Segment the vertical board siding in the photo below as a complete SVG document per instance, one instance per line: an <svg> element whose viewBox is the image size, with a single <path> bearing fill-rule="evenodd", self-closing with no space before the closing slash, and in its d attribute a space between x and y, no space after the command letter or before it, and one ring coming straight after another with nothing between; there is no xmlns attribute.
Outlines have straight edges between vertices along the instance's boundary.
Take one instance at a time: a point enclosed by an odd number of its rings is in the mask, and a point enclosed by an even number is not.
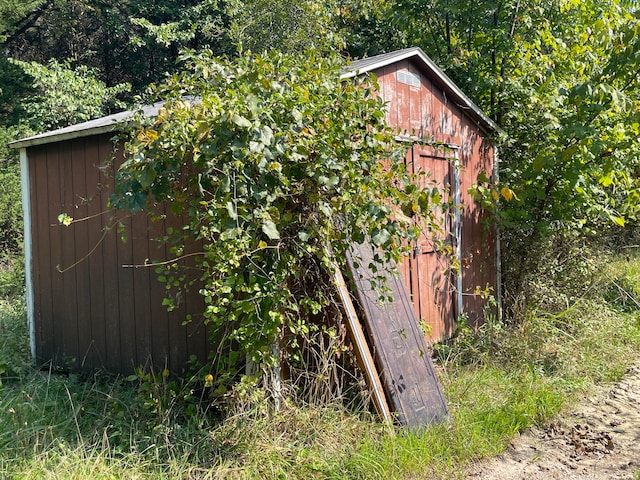
<svg viewBox="0 0 640 480"><path fill-rule="evenodd" d="M74 216L73 203L73 149L74 145L70 142L59 143L58 153L55 163L58 174L60 206L56 209L56 204L52 202L49 220L55 229L59 259L58 264L63 271L61 275L62 283L61 295L56 297L63 300L60 305L61 311L68 319L62 323L63 331L63 361L73 369L77 369L81 352L78 341L78 328L77 303L87 301L86 296L78 296L76 275L77 269L73 265L78 257L75 241L75 232L79 226L70 228L59 225L57 219L59 213L64 212Z"/></svg>
<svg viewBox="0 0 640 480"><path fill-rule="evenodd" d="M71 140L28 149L33 243L34 318L36 327L36 343L37 361L42 364L52 362L55 366L77 370L107 369L114 372L131 373L138 366L151 365L180 373L185 372L191 355L196 355L201 362L206 361L209 348L206 330L201 317L194 315L198 322L183 326L187 313L203 312L203 303L196 289L186 294L181 308L171 313L161 304L165 294L164 285L157 281L155 269L144 265L150 261L167 259L167 248L154 240L165 233L166 223L160 214L156 222L143 213L132 216L124 212L106 212L107 201L113 189L113 178L116 166L123 160L119 151L113 161L113 146L108 134ZM69 226L60 225L57 216L65 212L76 220ZM125 226L127 240L123 242L118 231L119 222ZM180 228L181 219L174 218L168 222Z"/></svg>
<svg viewBox="0 0 640 480"><path fill-rule="evenodd" d="M69 287L68 280L69 275L58 271L68 266L67 257L63 248L62 227L58 225L57 216L66 209L65 202L65 191L68 187L68 182L64 175L64 171L59 158L68 153L69 149L57 143L48 153L46 162L49 185L49 192L53 194L53 198L48 202L48 210L45 221L50 231L50 249L51 261L48 265L52 281L53 303L53 312L52 327L56 334L56 338L54 354L58 364L66 363L77 356L77 347L75 323L75 314L70 309L67 292ZM55 318L64 318L63 322L56 322ZM59 185L59 189L55 190L55 185Z"/></svg>
<svg viewBox="0 0 640 480"><path fill-rule="evenodd" d="M96 267L102 271L102 282L99 287L103 290L105 323L104 328L105 342L105 368L111 371L120 372L127 372L130 367L123 359L122 347L121 343L122 333L119 302L121 290L117 265L118 248L121 244L117 232L117 225L111 213L105 213L100 216L101 229L99 233L93 230L95 242L99 242L99 250L95 251L96 259ZM99 195L95 197L101 211L105 211L109 195L113 188L113 181L115 168L110 160L112 149L111 143L102 138L88 140L98 145L98 156L92 159L92 163L100 172L97 185ZM108 261L112 263L109 268L104 263ZM96 334L102 333L96 330Z"/></svg>
<svg viewBox="0 0 640 480"><path fill-rule="evenodd" d="M397 123L390 123L391 125L396 126L408 134L411 134L411 120L410 97L410 86L398 80L398 71L403 70L408 70L408 62L404 61L390 66L392 69L389 75L386 77L390 83L396 104L397 112Z"/></svg>
<svg viewBox="0 0 640 480"><path fill-rule="evenodd" d="M454 308L456 289L454 276L446 273L450 266L446 256L425 250L429 242L426 235L420 240L416 254L406 259L400 270L411 293L416 314L431 327L430 341L437 341L452 335L455 325L455 317L461 313L465 313L474 325L482 322L487 300L476 294L477 287L496 286L496 276L494 235L488 227L490 218L489 213L481 211L467 191L476 183L479 173L485 171L489 177L493 170L493 150L478 126L471 121L459 107L449 100L443 90L424 74L420 74L420 87L409 85L398 80L398 72L420 73L407 59L374 71L380 86L380 95L387 104L387 122L405 136L417 136L427 141L451 145L458 148L460 164L461 224L461 245L453 245L459 252L463 264L461 268L463 303L463 312L456 312ZM406 163L415 173L421 169L431 173L431 178L444 190L452 183L444 169L453 167L441 158L413 152L415 148L408 151ZM444 235L452 236L453 230L448 226Z"/></svg>
<svg viewBox="0 0 640 480"><path fill-rule="evenodd" d="M75 289L71 292L75 295L76 311L76 327L78 335L79 363L81 369L85 363L96 364L91 322L93 297L91 293L91 281L88 258L81 262L71 269L75 275ZM68 209L68 213L75 218L88 218L87 196L88 197L85 156L85 138L83 140L74 144L71 155L70 175L72 180L72 202ZM76 249L76 255L88 255L90 237L87 227L87 221L78 224L74 229L74 241ZM87 288L88 296L81 300L83 292L83 288Z"/></svg>
<svg viewBox="0 0 640 480"><path fill-rule="evenodd" d="M484 311L487 306L487 301L479 295L475 294L476 288L484 289L487 285L495 289L497 278L497 274L495 262L495 238L493 230L493 223L490 213L482 210L475 203L472 196L468 193L468 189L477 182L478 175L484 171L489 178L493 172L493 148L480 134L477 127L464 118L462 122L461 130L464 135L461 141L462 149L462 159L465 169L461 172L462 226L461 253L462 264L461 269L463 288L463 299L464 311L472 321L481 321L484 317Z"/></svg>
<svg viewBox="0 0 640 480"><path fill-rule="evenodd" d="M136 346L139 319L135 318L134 293L134 283L131 270L122 266L134 264L131 236L131 218L127 217L120 222L124 228L126 239L122 240L117 239L115 263L105 267L116 269L118 277L118 298L119 312L121 368L125 371L131 371L138 363ZM126 321L130 318L134 321ZM105 262L110 260L105 258Z"/></svg>
<svg viewBox="0 0 640 480"><path fill-rule="evenodd" d="M151 305L150 268L143 266L149 260L149 243L148 216L141 212L135 215L131 220L131 226L129 242L131 246L131 261L128 267L122 266L123 270L130 275L133 286L133 314L136 319L135 357L137 365L145 365L150 361L153 354L153 348L151 340L151 318L150 311Z"/></svg>
<svg viewBox="0 0 640 480"><path fill-rule="evenodd" d="M91 347L88 353L87 363L91 365L103 365L108 369L110 365L107 353L107 331L111 336L112 332L106 329L107 321L103 269L100 264L103 255L104 241L101 241L103 229L102 220L103 205L100 186L101 174L96 162L100 155L99 144L90 139L85 139L85 158L83 162L85 177L85 197L81 200L86 206L86 214L89 219L85 222L86 236L86 250L89 279L89 293L91 301L90 310L90 316L84 320L91 332ZM96 189L92 191L88 190L90 185L95 185Z"/></svg>
<svg viewBox="0 0 640 480"><path fill-rule="evenodd" d="M150 322L149 326L151 347L153 358L170 360L171 356L170 350L169 321L170 319L165 306L163 306L161 301L155 300L165 298L165 289L163 284L157 280L157 276L155 268L146 267L149 279L150 294L148 299L150 312ZM163 235L164 223L158 220L165 215L165 205L157 207L159 218L154 222L148 216L147 221L149 239L155 239ZM168 258L168 253L164 244L154 241L148 244L148 259ZM171 365L166 365L172 369L176 369Z"/></svg>
<svg viewBox="0 0 640 480"><path fill-rule="evenodd" d="M114 149L108 133L27 148L31 211L33 312L36 361L79 369L105 369L128 374L137 366L152 362L155 366L177 372L184 371L191 355L205 363L211 347L203 317L204 303L195 286L183 293L177 308L170 313L161 305L166 292L163 284L157 282L155 269L143 266L146 260L163 260L171 257L168 247L153 241L169 227L182 228L182 220L174 216L162 205L155 207L166 219L155 222L142 213L132 217L124 212L105 212L116 168L123 160L122 148ZM473 121L443 93L442 89L408 59L376 70L382 99L387 102L387 122L398 129L399 134L456 146L460 160L461 240L459 245L449 240L462 259L463 312L457 312L455 306L456 285L446 256L432 248L432 234L426 232L416 246L416 251L398 267L411 293L415 312L431 329L430 342L452 335L456 315L466 313L473 324L482 321L487 300L476 294L476 287L496 286L495 240L488 213L480 210L467 192L483 170L489 175L493 172L493 150L477 123ZM426 171L431 175L424 186L438 185L445 190L451 183L452 161L447 156L416 145L408 151L405 163L413 172ZM67 228L58 224L59 213L65 213L79 220ZM420 74L420 81L398 81L398 72ZM443 217L446 237L452 236L451 219ZM125 226L127 241L121 242L118 223ZM185 254L195 253L201 248L195 244L186 246ZM193 257L180 261L191 268L196 266ZM201 273L192 268L187 271L196 280ZM183 325L188 315L194 316L190 323Z"/></svg>

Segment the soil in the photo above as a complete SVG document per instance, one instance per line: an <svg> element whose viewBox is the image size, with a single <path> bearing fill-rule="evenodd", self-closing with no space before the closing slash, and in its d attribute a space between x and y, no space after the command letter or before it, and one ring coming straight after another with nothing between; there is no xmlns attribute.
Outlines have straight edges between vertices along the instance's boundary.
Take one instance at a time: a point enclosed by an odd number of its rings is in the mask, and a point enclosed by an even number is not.
<svg viewBox="0 0 640 480"><path fill-rule="evenodd" d="M624 378L616 384L598 388L548 425L525 432L514 439L506 451L497 457L479 462L470 469L466 478L470 480L535 480L539 479L640 480L640 362L628 371Z"/></svg>

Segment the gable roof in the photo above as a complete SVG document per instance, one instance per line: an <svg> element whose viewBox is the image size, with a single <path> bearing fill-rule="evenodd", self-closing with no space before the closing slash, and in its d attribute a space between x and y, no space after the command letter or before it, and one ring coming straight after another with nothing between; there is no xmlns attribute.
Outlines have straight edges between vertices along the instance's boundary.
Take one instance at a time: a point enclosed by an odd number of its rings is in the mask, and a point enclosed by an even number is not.
<svg viewBox="0 0 640 480"><path fill-rule="evenodd" d="M478 122L485 132L495 133L500 130L497 124L476 105L419 47L413 47L375 56L356 60L349 65L340 78L350 78L360 74L367 73L404 60L410 60L421 70L427 73L431 81L441 88L446 94L448 99L453 101L463 112Z"/></svg>
<svg viewBox="0 0 640 480"><path fill-rule="evenodd" d="M453 81L418 47L414 47L353 61L343 72L341 78L345 79L369 72L406 59L413 61L419 68L427 73L430 79L442 89L452 101L468 115L479 123L484 130L490 132L499 132L499 127L455 85ZM96 119L10 142L9 146L15 148L22 148L117 131L123 123L141 110L129 110ZM150 117L156 116L163 102L152 105L146 106L141 109L144 115Z"/></svg>

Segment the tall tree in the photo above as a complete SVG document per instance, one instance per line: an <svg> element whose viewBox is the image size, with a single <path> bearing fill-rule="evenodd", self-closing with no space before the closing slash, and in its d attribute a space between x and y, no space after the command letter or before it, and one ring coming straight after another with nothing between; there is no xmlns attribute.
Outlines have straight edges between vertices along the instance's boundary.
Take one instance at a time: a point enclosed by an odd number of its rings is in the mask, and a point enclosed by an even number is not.
<svg viewBox="0 0 640 480"><path fill-rule="evenodd" d="M501 206L507 251L506 271L516 290L525 272L535 269L540 245L550 235L569 230L587 232L605 225L620 225L636 217L638 190L638 111L640 52L637 4L627 0L473 0L393 0L372 2L367 5L389 22L398 33L396 46L419 45L486 111L495 119L504 132L500 149L502 190L510 200ZM485 185L477 189L478 199L490 207L500 192ZM372 37L368 43L362 39L377 33L366 24L354 28L363 44L382 45Z"/></svg>
<svg viewBox="0 0 640 480"><path fill-rule="evenodd" d="M294 2L280 0L276 1L260 0L228 0L227 9L230 19L230 35L234 42L242 49L259 52L271 50L276 50L292 53L301 52L310 48L327 53L342 45L342 39L337 35L334 16L336 8L334 0L319 2L311 0L302 0Z"/></svg>
<svg viewBox="0 0 640 480"><path fill-rule="evenodd" d="M0 0L0 46L5 45L8 40L24 31L34 24L45 10L47 3L43 0Z"/></svg>
<svg viewBox="0 0 640 480"><path fill-rule="evenodd" d="M35 62L23 62L15 60L10 63L21 67L33 80L33 94L23 100L21 105L25 113L25 122L34 132L41 132L85 121L105 115L112 109L120 110L125 106L117 97L130 89L130 85L126 84L120 84L113 87L107 87L103 82L96 78L96 72L84 66L80 66L74 69L70 67L69 62L62 63L52 60L45 66Z"/></svg>
<svg viewBox="0 0 640 480"><path fill-rule="evenodd" d="M161 0L149 3L141 0L101 0L96 2L87 0L51 0L40 5L39 14L29 25L8 39L4 46L7 56L25 61L36 61L44 65L51 59L62 61L72 59L76 64L98 69L100 79L110 86L120 83L130 83L138 93L150 83L159 80L166 74L175 71L179 50L184 47L201 48L206 45L221 53L229 52L230 44L224 37L225 25L224 13L216 0Z"/></svg>
<svg viewBox="0 0 640 480"><path fill-rule="evenodd" d="M345 41L345 53L355 59L392 51L407 46L407 33L402 23L392 21L398 10L394 0L339 0L337 12L335 16L336 27Z"/></svg>
<svg viewBox="0 0 640 480"><path fill-rule="evenodd" d="M504 212L513 253L530 252L532 243L562 229L582 229L588 232L607 224L623 225L638 214L640 151L637 139L640 131L640 112L636 106L640 100L640 41L640 24L635 13L622 2L613 0L606 2L559 2L533 35L519 38L518 55L505 75L499 79L505 84L500 100L504 106L502 124L509 136L502 149L503 179L518 195L518 201L510 203ZM528 263L513 260L514 278L521 278Z"/></svg>

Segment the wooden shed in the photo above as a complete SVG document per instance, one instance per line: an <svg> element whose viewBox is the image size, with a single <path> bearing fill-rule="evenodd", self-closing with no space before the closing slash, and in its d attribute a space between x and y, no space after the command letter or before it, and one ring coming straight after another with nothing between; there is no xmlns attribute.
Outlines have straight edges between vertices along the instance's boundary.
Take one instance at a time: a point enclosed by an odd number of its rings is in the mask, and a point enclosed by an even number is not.
<svg viewBox="0 0 640 480"><path fill-rule="evenodd" d="M424 232L420 240L412 247L413 253L401 265L402 276L411 295L417 317L429 326L428 339L433 342L452 336L457 318L465 315L473 326L484 318L488 294L500 300L499 269L499 246L492 217L475 203L468 191L477 181L481 172L495 179L498 167L491 138L498 130L496 124L473 103L432 61L420 48L410 48L352 62L346 77L372 72L377 78L382 98L388 103L387 123L399 129L398 141L407 142L409 148L405 160L408 169L415 173L426 172L425 181L429 187L435 182L452 205L450 211L442 214L443 232Z"/></svg>
<svg viewBox="0 0 640 480"><path fill-rule="evenodd" d="M170 312L161 304L166 292L152 268L139 267L149 260L171 257L153 239L163 234L168 226L180 227L180 220L168 214L156 222L144 214L114 218L104 210L113 186L114 171L123 159L119 144L112 137L132 111L113 115L13 142L11 146L20 149L25 236L25 258L27 313L32 353L37 362L79 370L102 369L127 374L138 366L151 364L181 373L188 365L190 358L206 359L209 345L202 317L203 303L196 291L185 293L177 309ZM378 78L382 97L389 103L388 122L401 130L397 140L410 143L405 163L412 171L425 170L443 187L457 208L443 218L445 228L441 238L451 246L461 267L459 276L450 267L450 256L444 255L426 234L402 267L402 275L412 296L416 313L431 326L431 341L451 335L456 317L464 313L475 321L481 318L486 301L476 294L476 287L495 286L498 280L495 235L483 225L487 215L477 208L467 191L482 170L491 174L495 166L493 148L487 137L497 128L420 49L413 48L353 62L345 78L372 71ZM57 219L62 212L78 220L65 227ZM441 144L448 148L425 147L424 139ZM159 106L148 106L145 113L154 117ZM121 239L122 227L128 232L126 242ZM192 321L185 324L186 315L192 315Z"/></svg>

